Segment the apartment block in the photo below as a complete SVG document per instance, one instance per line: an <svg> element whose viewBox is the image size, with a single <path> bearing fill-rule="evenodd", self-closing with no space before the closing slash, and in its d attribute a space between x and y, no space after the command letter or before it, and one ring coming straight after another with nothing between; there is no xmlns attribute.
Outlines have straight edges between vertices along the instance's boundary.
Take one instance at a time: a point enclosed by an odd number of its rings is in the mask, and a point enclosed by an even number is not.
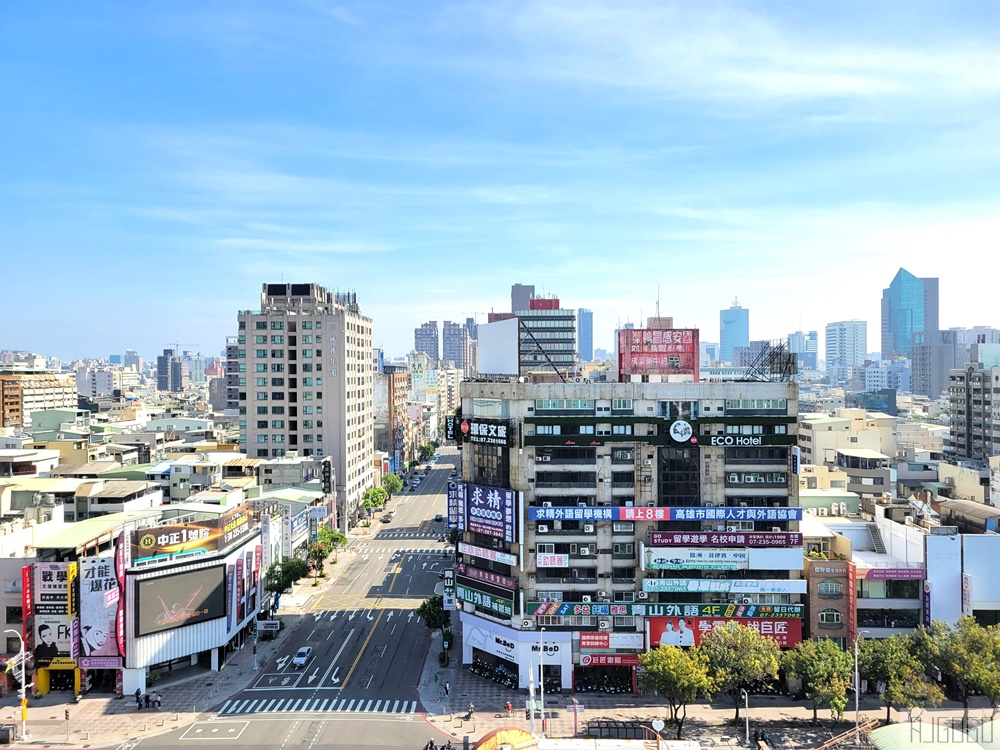
<svg viewBox="0 0 1000 750"><path fill-rule="evenodd" d="M29 423L33 412L49 409L76 409L78 404L78 392L72 375L41 373L16 373L0 371L0 427L22 427Z"/></svg>

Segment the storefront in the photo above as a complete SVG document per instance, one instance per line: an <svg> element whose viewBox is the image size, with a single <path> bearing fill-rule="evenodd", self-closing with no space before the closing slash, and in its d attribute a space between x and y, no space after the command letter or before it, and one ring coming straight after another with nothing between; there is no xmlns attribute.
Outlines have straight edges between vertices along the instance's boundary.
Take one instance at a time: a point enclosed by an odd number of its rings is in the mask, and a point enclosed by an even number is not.
<svg viewBox="0 0 1000 750"><path fill-rule="evenodd" d="M511 686L526 690L529 685L529 675L534 670L537 686L540 644L544 649L541 660L546 680L547 690L559 689L569 691L572 687L572 634L568 632L517 631L497 624L487 622L463 611L460 615L463 648L462 663L467 666L484 665L485 677L495 679L494 674L502 675L504 669L510 669L516 677ZM490 665L494 665L495 672L488 671Z"/></svg>
<svg viewBox="0 0 1000 750"><path fill-rule="evenodd" d="M638 655L644 650L645 636L640 632L617 632L583 631L578 634L579 656L574 672L574 692L634 693L637 689L637 675Z"/></svg>

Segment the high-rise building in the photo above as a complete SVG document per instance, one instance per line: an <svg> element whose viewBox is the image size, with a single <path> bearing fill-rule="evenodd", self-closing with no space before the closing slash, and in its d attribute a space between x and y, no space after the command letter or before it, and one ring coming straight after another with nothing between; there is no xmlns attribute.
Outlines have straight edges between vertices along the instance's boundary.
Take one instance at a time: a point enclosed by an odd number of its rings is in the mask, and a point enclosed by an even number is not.
<svg viewBox="0 0 1000 750"><path fill-rule="evenodd" d="M855 370L864 366L867 353L867 322L862 320L851 320L831 323L827 324L825 332L825 360L827 376L831 383L841 383L850 381L855 376Z"/></svg>
<svg viewBox="0 0 1000 750"><path fill-rule="evenodd" d="M435 363L439 361L440 357L440 343L439 332L437 321L429 321L414 330L414 349L419 352L426 354L431 361Z"/></svg>
<svg viewBox="0 0 1000 750"><path fill-rule="evenodd" d="M720 359L725 362L733 362L735 347L749 347L749 310L740 306L737 299L730 308L720 311Z"/></svg>
<svg viewBox="0 0 1000 750"><path fill-rule="evenodd" d="M922 333L916 334L911 353L912 370L911 375L911 383L912 393L936 399L947 391L950 371L965 366L968 348L962 345L957 330L934 331L930 334Z"/></svg>
<svg viewBox="0 0 1000 750"><path fill-rule="evenodd" d="M205 374L206 365L205 358L199 353L184 352L182 358L188 367L190 380L191 385L199 385L206 383L206 372Z"/></svg>
<svg viewBox="0 0 1000 750"><path fill-rule="evenodd" d="M474 318L470 317L465 320L465 326L469 332L470 338L475 341L478 341L478 325Z"/></svg>
<svg viewBox="0 0 1000 750"><path fill-rule="evenodd" d="M932 340L935 332L939 330L939 302L938 298L939 282L938 278L918 278L901 267L889 287L883 290L881 306L881 358L888 360L900 356L910 358L917 334L923 334Z"/></svg>
<svg viewBox="0 0 1000 750"><path fill-rule="evenodd" d="M289 450L305 456L333 456L340 530L344 531L357 522L363 494L372 484L373 420L372 320L363 315L354 293L333 293L316 283L264 283L258 312L246 310L238 314L239 334L245 342L237 361L246 384L240 393L240 443L250 457L283 457Z"/></svg>
<svg viewBox="0 0 1000 750"><path fill-rule="evenodd" d="M143 359L133 350L127 349L124 354L123 362L124 366L128 367L130 366L135 368L137 372L141 372L143 368Z"/></svg>
<svg viewBox="0 0 1000 750"><path fill-rule="evenodd" d="M517 283L512 285L511 290L511 312L515 313L521 310L525 310L529 309L531 299L534 297L535 289L534 285L524 285Z"/></svg>
<svg viewBox="0 0 1000 750"><path fill-rule="evenodd" d="M556 370L565 377L576 374L577 328L577 315L575 310L561 308L557 297L545 298L537 297L530 300L528 309L518 310L517 315L520 321L519 330L519 366L521 374L533 374L543 377L556 376Z"/></svg>
<svg viewBox="0 0 1000 750"><path fill-rule="evenodd" d="M949 437L946 443L945 452L953 462L963 459L985 462L991 457L1000 455L1000 425L993 420L1000 401L1000 396L994 392L997 383L1000 379L1000 344L973 344L970 353L970 361L965 367L952 370L949 375Z"/></svg>
<svg viewBox="0 0 1000 750"><path fill-rule="evenodd" d="M815 370L817 366L818 348L818 334L816 330L807 332L797 331L788 335L788 351L797 355L799 370Z"/></svg>
<svg viewBox="0 0 1000 750"><path fill-rule="evenodd" d="M178 356L174 349L164 349L163 354L157 357L157 390L167 392L182 392L190 386L190 375L188 364L182 357Z"/></svg>
<svg viewBox="0 0 1000 750"><path fill-rule="evenodd" d="M19 372L15 369L0 368L0 427L23 427L29 423L33 412L54 409L69 409L76 410L78 405L78 393L73 376L56 373L32 372Z"/></svg>
<svg viewBox="0 0 1000 750"><path fill-rule="evenodd" d="M577 326L578 348L577 353L581 362L589 362L593 360L593 314L591 310L580 307L577 311Z"/></svg>
<svg viewBox="0 0 1000 750"><path fill-rule="evenodd" d="M466 325L455 322L444 321L442 329L442 363L452 363L454 368L460 370L467 378L476 373L475 366L476 343L472 338Z"/></svg>

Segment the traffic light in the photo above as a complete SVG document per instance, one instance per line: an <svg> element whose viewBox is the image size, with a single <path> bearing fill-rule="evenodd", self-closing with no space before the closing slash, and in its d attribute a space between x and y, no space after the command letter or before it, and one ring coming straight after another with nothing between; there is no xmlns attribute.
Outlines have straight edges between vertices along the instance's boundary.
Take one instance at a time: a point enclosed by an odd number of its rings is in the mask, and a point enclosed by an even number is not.
<svg viewBox="0 0 1000 750"><path fill-rule="evenodd" d="M69 721L70 715L69 716L70 713L68 709L65 709L64 712L64 716L66 721Z"/></svg>
<svg viewBox="0 0 1000 750"><path fill-rule="evenodd" d="M526 707L525 712L525 718L526 720L530 720L531 716L530 715L531 709Z"/></svg>

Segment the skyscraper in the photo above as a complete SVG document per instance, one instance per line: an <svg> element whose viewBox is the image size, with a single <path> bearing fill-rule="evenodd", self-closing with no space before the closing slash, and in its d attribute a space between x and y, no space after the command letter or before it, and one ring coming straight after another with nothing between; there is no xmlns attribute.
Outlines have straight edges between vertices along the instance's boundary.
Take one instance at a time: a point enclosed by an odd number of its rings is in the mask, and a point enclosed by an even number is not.
<svg viewBox="0 0 1000 750"><path fill-rule="evenodd" d="M511 290L511 312L517 312L521 310L528 310L530 306L530 301L534 296L535 289L534 285L524 285L517 283L512 285Z"/></svg>
<svg viewBox="0 0 1000 750"><path fill-rule="evenodd" d="M431 361L435 364L440 358L439 328L436 321L429 321L416 328L414 332L415 350L422 353L426 354Z"/></svg>
<svg viewBox="0 0 1000 750"><path fill-rule="evenodd" d="M588 362L593 360L593 314L591 310L580 307L577 311L577 326L578 348L577 354L581 362Z"/></svg>
<svg viewBox="0 0 1000 750"><path fill-rule="evenodd" d="M720 350L719 354L721 361L732 362L735 347L749 347L749 310L740 306L735 299L732 308L720 311Z"/></svg>
<svg viewBox="0 0 1000 750"><path fill-rule="evenodd" d="M239 350L238 365L247 380L239 395L241 448L251 457L280 457L290 450L305 456L333 456L340 530L344 531L357 521L364 491L372 486L373 416L372 320L362 315L354 293L332 293L318 284L263 284L259 312L244 310L238 314L239 335L245 341Z"/></svg>
<svg viewBox="0 0 1000 750"><path fill-rule="evenodd" d="M790 352L796 354L800 370L811 370L815 369L817 365L818 347L818 335L817 331L809 331L808 333L801 331L788 334L788 348Z"/></svg>
<svg viewBox="0 0 1000 750"><path fill-rule="evenodd" d="M190 372L188 363L178 356L174 349L164 349L163 354L157 357L157 390L167 392L182 392L190 386Z"/></svg>
<svg viewBox="0 0 1000 750"><path fill-rule="evenodd" d="M442 362L450 362L454 364L455 369L461 370L466 377L471 376L475 371L475 349L476 343L472 338L467 326L456 322L444 321L442 331Z"/></svg>
<svg viewBox="0 0 1000 750"><path fill-rule="evenodd" d="M831 323L827 324L825 334L826 372L830 382L844 382L850 380L853 374L853 369L863 366L867 353L867 322L862 320L852 320Z"/></svg>
<svg viewBox="0 0 1000 750"><path fill-rule="evenodd" d="M918 278L901 267L889 287L883 290L881 306L881 354L883 359L891 359L898 356L910 358L918 334L924 334L924 341L932 340L939 329L939 280L935 278Z"/></svg>

